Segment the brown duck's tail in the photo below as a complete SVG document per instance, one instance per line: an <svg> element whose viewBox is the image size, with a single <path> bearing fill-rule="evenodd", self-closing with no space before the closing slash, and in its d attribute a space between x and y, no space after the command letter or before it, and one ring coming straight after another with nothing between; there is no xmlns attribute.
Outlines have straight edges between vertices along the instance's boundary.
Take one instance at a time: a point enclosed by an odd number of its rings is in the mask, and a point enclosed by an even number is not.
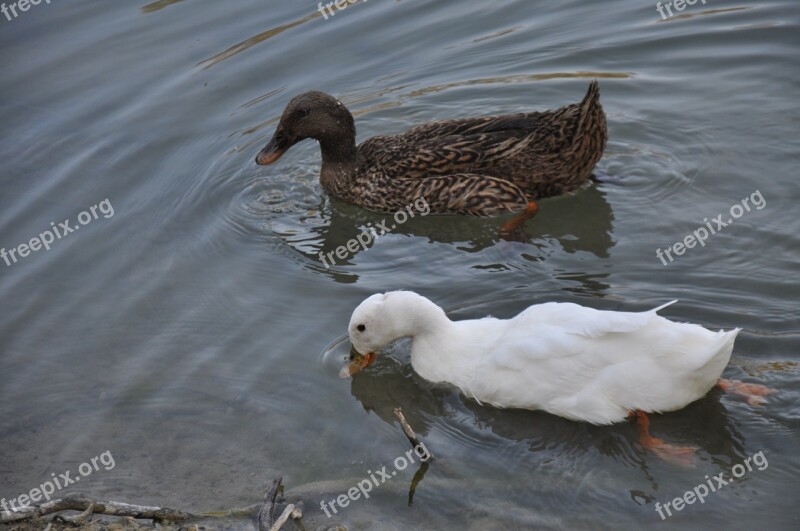
<svg viewBox="0 0 800 531"><path fill-rule="evenodd" d="M587 131L588 128L593 125L593 122L597 122L599 117L603 117L603 111L600 102L600 88L597 80L592 80L585 96L579 105L579 118L576 130L576 134L581 134Z"/></svg>
<svg viewBox="0 0 800 531"><path fill-rule="evenodd" d="M589 85L589 89L580 104L581 116L585 117L592 114L592 109L600 105L600 82L599 84L595 78Z"/></svg>
<svg viewBox="0 0 800 531"><path fill-rule="evenodd" d="M600 91L599 82L596 80L592 80L590 84L586 94L580 105L581 109L585 112L589 110L590 108L599 104Z"/></svg>

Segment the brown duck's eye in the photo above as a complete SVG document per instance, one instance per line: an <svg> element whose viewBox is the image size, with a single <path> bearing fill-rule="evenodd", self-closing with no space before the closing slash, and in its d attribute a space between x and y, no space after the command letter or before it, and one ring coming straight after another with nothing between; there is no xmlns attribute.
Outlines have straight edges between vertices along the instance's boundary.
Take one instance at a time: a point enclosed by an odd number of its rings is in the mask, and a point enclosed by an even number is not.
<svg viewBox="0 0 800 531"><path fill-rule="evenodd" d="M364 332L366 330L366 326L362 324L361 324L357 326L357 330L360 332Z"/></svg>

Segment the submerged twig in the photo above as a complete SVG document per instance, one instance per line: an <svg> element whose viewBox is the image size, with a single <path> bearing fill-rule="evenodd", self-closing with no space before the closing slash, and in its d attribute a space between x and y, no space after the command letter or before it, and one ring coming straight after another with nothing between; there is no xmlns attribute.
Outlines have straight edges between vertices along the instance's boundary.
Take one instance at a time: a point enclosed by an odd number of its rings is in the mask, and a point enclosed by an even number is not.
<svg viewBox="0 0 800 531"><path fill-rule="evenodd" d="M393 409L394 415L399 422L404 433L411 444L414 451L421 461L420 467L415 474L411 483L408 495L408 502L409 508L413 503L413 499L416 488L422 480L429 466L429 463L433 460L433 456L421 440L417 436L413 429L405 418L400 407ZM424 455L420 455L419 448L422 447L425 451Z"/></svg>
<svg viewBox="0 0 800 531"><path fill-rule="evenodd" d="M410 508L413 504L413 499L415 492L416 488L422 480L429 466L429 462L422 462L419 468L412 479L411 485L409 489L408 500L408 505Z"/></svg>
<svg viewBox="0 0 800 531"><path fill-rule="evenodd" d="M274 521L274 515L276 499L282 482L282 477L279 477L274 480L265 495L264 502L258 514L258 527L259 531L269 531L272 529Z"/></svg>
<svg viewBox="0 0 800 531"><path fill-rule="evenodd" d="M295 509L295 506L292 504L288 504L281 515L270 529L269 531L279 531L281 528L291 516Z"/></svg>
<svg viewBox="0 0 800 531"><path fill-rule="evenodd" d="M241 517L252 518L256 517L264 503L258 503L245 507L235 508L219 511L211 511L200 513L198 516L212 518L223 518L228 517L243 518Z"/></svg>
<svg viewBox="0 0 800 531"><path fill-rule="evenodd" d="M11 512L0 511L0 525L31 521L35 525L43 526L52 520L80 526L89 523L95 514L112 516L128 519L131 524L136 520L152 520L157 524L167 524L177 522L186 522L190 520L201 520L205 518L217 518L251 516L256 515L259 531L279 531L291 517L297 527L302 530L300 522L302 515L302 502L287 505L276 522L274 516L276 505L286 502L282 496L278 499L282 486L282 477L272 481L263 503L244 508L195 514L164 507L138 505L109 501L97 501L80 494L43 503L39 505L33 505ZM67 511L78 511L81 513L73 516L58 514Z"/></svg>
<svg viewBox="0 0 800 531"><path fill-rule="evenodd" d="M70 517L64 517L63 520L70 523L77 525L81 525L87 522L91 517L94 513L94 503L90 503L89 507L85 511L78 515Z"/></svg>
<svg viewBox="0 0 800 531"><path fill-rule="evenodd" d="M55 500L52 500L37 506L30 506L8 514L0 514L0 523L11 523L36 518L63 511L80 511L85 514L77 515L79 520L86 514L101 514L113 516L130 517L138 519L151 519L157 522L176 522L196 518L192 514L168 508L135 505L118 502L99 502L83 496L74 496Z"/></svg>
<svg viewBox="0 0 800 531"><path fill-rule="evenodd" d="M402 429L415 451L421 446L426 450L426 456L420 456L421 461L424 463L432 460L433 456L427 449L427 448L419 439L405 418L400 407L393 409L394 415L400 423Z"/></svg>

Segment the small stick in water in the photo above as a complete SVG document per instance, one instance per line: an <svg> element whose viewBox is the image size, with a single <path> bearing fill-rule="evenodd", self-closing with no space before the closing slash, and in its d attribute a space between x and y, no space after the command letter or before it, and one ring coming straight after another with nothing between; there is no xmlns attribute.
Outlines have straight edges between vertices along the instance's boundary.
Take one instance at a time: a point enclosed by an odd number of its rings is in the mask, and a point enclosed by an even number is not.
<svg viewBox="0 0 800 531"><path fill-rule="evenodd" d="M413 430L406 420L400 407L393 409L394 415L400 423L402 430L415 450L422 444ZM422 462L432 461L433 457L430 452L426 452L425 456L420 458ZM423 448L426 448L423 444Z"/></svg>
<svg viewBox="0 0 800 531"><path fill-rule="evenodd" d="M259 531L269 531L273 527L275 506L276 500L282 481L282 477L278 477L277 479L273 480L271 485L265 495L264 502L258 514L258 527Z"/></svg>
<svg viewBox="0 0 800 531"><path fill-rule="evenodd" d="M281 515L275 523L270 529L270 531L279 531L293 513L295 509L295 505L291 504L288 504Z"/></svg>

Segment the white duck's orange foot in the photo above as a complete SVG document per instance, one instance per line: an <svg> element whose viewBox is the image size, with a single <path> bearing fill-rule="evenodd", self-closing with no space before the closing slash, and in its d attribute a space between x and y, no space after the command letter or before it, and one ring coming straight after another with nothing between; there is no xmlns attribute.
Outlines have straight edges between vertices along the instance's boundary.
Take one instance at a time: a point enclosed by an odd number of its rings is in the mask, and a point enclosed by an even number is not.
<svg viewBox="0 0 800 531"><path fill-rule="evenodd" d="M635 422L640 436L640 444L646 449L650 451L663 460L671 464L686 467L695 467L696 463L697 446L684 446L671 444L652 436L649 431L649 419L646 413L639 411L630 412L629 418Z"/></svg>
<svg viewBox="0 0 800 531"><path fill-rule="evenodd" d="M674 465L693 468L696 466L697 455L697 447L691 446L682 446L670 444L659 439L655 439L656 443L647 448L664 461Z"/></svg>
<svg viewBox="0 0 800 531"><path fill-rule="evenodd" d="M736 380L721 379L717 382L717 386L724 391L735 394L745 399L750 406L763 406L766 402L765 396L779 392L776 389L770 388L763 385L747 383Z"/></svg>

